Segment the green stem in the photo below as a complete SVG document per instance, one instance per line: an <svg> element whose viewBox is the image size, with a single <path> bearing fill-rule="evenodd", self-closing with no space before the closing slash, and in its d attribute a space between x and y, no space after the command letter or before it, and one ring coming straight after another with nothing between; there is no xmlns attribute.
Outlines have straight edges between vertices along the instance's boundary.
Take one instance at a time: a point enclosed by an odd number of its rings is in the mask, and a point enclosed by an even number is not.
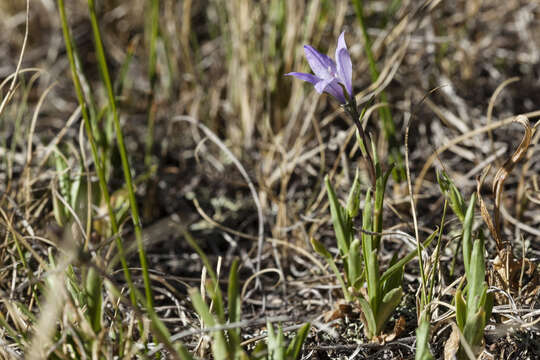
<svg viewBox="0 0 540 360"><path fill-rule="evenodd" d="M88 0L91 24L92 26L99 65L105 86L106 86L110 109L112 113L115 127L118 148L120 155L127 189L135 235L138 248L140 262L143 274L147 307L147 310L153 312L153 299L148 269L142 236L142 228L138 210L129 162L127 156L122 129L120 125L114 92L108 69L96 14L94 0Z"/></svg>
<svg viewBox="0 0 540 360"><path fill-rule="evenodd" d="M75 62L74 51L72 44L72 39L69 30L65 11L64 0L58 0L58 5L61 22L68 58L70 65L72 76L77 98L80 105L85 128L90 145L102 195L106 204L112 231L114 235L124 274L127 283L130 290L130 299L133 305L136 306L136 293L127 264L124 252L122 241L119 234L119 230L115 213L111 204L110 195L108 190L105 176L98 153L97 145L93 136L92 128L90 118L84 97L80 80Z"/></svg>
<svg viewBox="0 0 540 360"><path fill-rule="evenodd" d="M361 123L361 116L358 112L355 98L351 97L345 107L346 112L350 115L357 129L360 138L359 145L360 148L365 161L367 162L368 171L373 188L375 188L376 182L375 166L369 150L371 146L371 140L365 132Z"/></svg>
<svg viewBox="0 0 540 360"><path fill-rule="evenodd" d="M428 305L431 301L433 294L435 279L435 275L437 270L440 252L440 247L442 235L444 227L445 220L448 202L447 198L445 196L443 211L439 233L435 253L435 262L434 262L432 275L430 281L430 287L427 300ZM421 311L424 309L420 309Z"/></svg>
<svg viewBox="0 0 540 360"><path fill-rule="evenodd" d="M154 139L154 134L155 116L156 110L154 102L155 98L154 96L155 92L157 68L157 53L156 49L159 30L159 0L151 0L151 13L150 17L151 21L150 28L149 65L148 72L151 92L150 95L148 108L147 131L145 151L145 167L151 167L151 156Z"/></svg>
<svg viewBox="0 0 540 360"><path fill-rule="evenodd" d="M386 106L379 108L378 112L383 124L383 130L386 138L389 144L390 160L396 165L393 171L393 176L396 181L401 181L407 178L406 177L401 154L396 136L396 131L389 106ZM365 25L363 9L363 0L352 0L354 5L357 17L362 33L364 40L364 46L369 65L372 82L376 82L378 80L379 76L371 46L371 41ZM388 99L385 92L381 90L380 96L381 102L388 104Z"/></svg>

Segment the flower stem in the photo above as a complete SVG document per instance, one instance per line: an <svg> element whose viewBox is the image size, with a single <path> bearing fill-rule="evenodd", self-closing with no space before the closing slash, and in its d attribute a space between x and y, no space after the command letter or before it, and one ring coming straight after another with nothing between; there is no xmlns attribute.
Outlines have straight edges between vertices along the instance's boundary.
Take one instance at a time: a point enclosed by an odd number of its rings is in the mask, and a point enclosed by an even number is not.
<svg viewBox="0 0 540 360"><path fill-rule="evenodd" d="M376 182L375 168L373 160L369 151L371 144L371 140L368 134L365 133L362 126L360 116L358 112L356 102L353 96L345 106L346 111L351 117L356 127L361 140L362 144L359 145L362 151L363 158L367 163L368 171L369 175L373 188L375 188Z"/></svg>
<svg viewBox="0 0 540 360"><path fill-rule="evenodd" d="M389 149L390 161L396 163L393 172L393 176L396 181L401 181L406 179L402 156L397 139L395 125L393 121L391 112L389 106L384 106L379 109L379 115L382 121L384 134L388 142ZM379 77L379 74L376 65L374 55L371 48L371 42L364 19L363 8L363 0L353 0L354 5L358 20L364 39L364 45L369 64L372 81L376 82ZM381 102L388 104L387 94L381 90L380 97Z"/></svg>

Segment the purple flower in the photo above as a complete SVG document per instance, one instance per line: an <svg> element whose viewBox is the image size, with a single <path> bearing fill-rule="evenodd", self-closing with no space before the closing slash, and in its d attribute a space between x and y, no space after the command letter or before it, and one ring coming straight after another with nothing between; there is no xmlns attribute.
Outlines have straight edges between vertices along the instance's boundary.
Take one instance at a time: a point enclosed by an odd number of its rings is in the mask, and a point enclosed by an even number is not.
<svg viewBox="0 0 540 360"><path fill-rule="evenodd" d="M315 75L306 73L294 72L286 74L311 83L315 86L316 91L320 93L326 92L338 100L341 104L346 104L352 96L352 65L350 57L345 41L344 36L345 32L342 32L338 40L338 44L335 52L335 56L337 63L329 57L319 52L309 45L304 45L306 58L312 70ZM348 93L344 94L343 88Z"/></svg>

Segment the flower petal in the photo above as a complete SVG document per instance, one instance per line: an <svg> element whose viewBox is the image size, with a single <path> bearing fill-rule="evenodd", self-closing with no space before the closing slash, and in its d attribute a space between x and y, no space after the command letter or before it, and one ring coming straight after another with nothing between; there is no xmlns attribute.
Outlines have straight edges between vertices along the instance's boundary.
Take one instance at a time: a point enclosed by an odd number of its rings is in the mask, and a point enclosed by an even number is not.
<svg viewBox="0 0 540 360"><path fill-rule="evenodd" d="M312 83L314 85L318 83L321 79L311 74L304 73L298 72L293 72L285 74L285 76L293 76L301 80Z"/></svg>
<svg viewBox="0 0 540 360"><path fill-rule="evenodd" d="M304 45L304 49L307 60L312 70L317 77L324 79L332 78L334 73L336 73L336 65L334 61L326 55L320 53L312 47L308 45Z"/></svg>
<svg viewBox="0 0 540 360"><path fill-rule="evenodd" d="M340 35L338 39L338 42L335 54L337 60L339 53L341 49L343 49L347 50L347 46L345 40L345 31L343 31Z"/></svg>
<svg viewBox="0 0 540 360"><path fill-rule="evenodd" d="M340 81L345 87L346 91L348 92L349 96L352 96L352 64L349 52L345 49L341 49L337 57L337 65L338 77Z"/></svg>
<svg viewBox="0 0 540 360"><path fill-rule="evenodd" d="M349 95L352 96L352 64L349 52L348 51L344 36L345 32L342 32L338 40L338 44L336 50L337 73L340 81L345 87Z"/></svg>
<svg viewBox="0 0 540 360"><path fill-rule="evenodd" d="M340 85L337 79L333 78L327 79L322 80L315 84L315 88L317 92L321 93L325 92L332 96L341 103L344 104L347 102L343 92L343 88Z"/></svg>

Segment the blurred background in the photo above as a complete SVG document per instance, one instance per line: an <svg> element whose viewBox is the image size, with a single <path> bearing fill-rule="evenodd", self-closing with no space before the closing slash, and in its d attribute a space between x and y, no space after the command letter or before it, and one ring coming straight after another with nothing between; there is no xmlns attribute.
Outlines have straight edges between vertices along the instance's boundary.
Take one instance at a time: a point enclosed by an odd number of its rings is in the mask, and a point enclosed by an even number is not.
<svg viewBox="0 0 540 360"><path fill-rule="evenodd" d="M400 150L404 151L405 116L411 116L410 163L413 182L430 155L449 140L494 121L539 109L540 101L540 1L519 0L467 0L443 1L401 0L363 0L363 12L380 80L374 83L364 49L365 42L352 1L317 0L160 0L157 24L152 25L152 2L140 0L96 1L107 58L118 97L121 121L134 174L148 243L150 268L185 276L200 273L200 266L169 222L177 220L205 241L202 246L210 256L225 255L226 262L239 253L246 259L254 258L260 221L248 182L254 183L263 216L264 235L309 250L309 238L315 234L324 239L332 236L322 179L329 172L339 190L351 184L356 165L363 167L351 140L353 125L332 97L317 94L311 85L283 75L292 71L311 72L302 51L304 43L332 56L340 33L345 30L353 65L353 85L361 106L377 105L383 88L395 125ZM17 209L16 219L24 219L39 233L60 236L61 230L53 219L50 185L58 176L50 161L40 167L47 145L61 132L66 155L86 145L79 136L80 122L67 123L77 106L56 4L53 0L31 0L28 36L19 88L0 118L0 192L11 199L5 206ZM100 80L86 0L66 1L66 9L87 93L92 90L97 126L103 130L103 151L109 151L108 180L119 207L125 200L120 162L113 140L107 138L109 121L97 112L106 101L106 92ZM516 124L462 142L440 155L434 166L448 170L464 193L473 192L483 161L495 153L503 158L521 141L522 129ZM25 35L25 0L0 1L0 81L15 71ZM425 177L418 202L420 225L431 227L440 220L441 198L432 168ZM392 181L391 204L385 226L408 229L410 218L405 182ZM286 274L303 275L311 265L298 259L286 248L264 243L265 262L288 264ZM386 143L378 111L371 111L367 126L385 159ZM228 155L200 128L175 116L184 116L207 127L229 151ZM496 87L515 76L519 78L505 86L487 111ZM524 211L520 214L534 227L540 220ZM236 157L248 176L248 181L232 158ZM72 165L78 161L76 156L66 159ZM150 42L157 41L153 55ZM532 165L529 171L534 174L538 166ZM33 150L30 167L28 149ZM366 102L375 93L375 102Z"/></svg>

